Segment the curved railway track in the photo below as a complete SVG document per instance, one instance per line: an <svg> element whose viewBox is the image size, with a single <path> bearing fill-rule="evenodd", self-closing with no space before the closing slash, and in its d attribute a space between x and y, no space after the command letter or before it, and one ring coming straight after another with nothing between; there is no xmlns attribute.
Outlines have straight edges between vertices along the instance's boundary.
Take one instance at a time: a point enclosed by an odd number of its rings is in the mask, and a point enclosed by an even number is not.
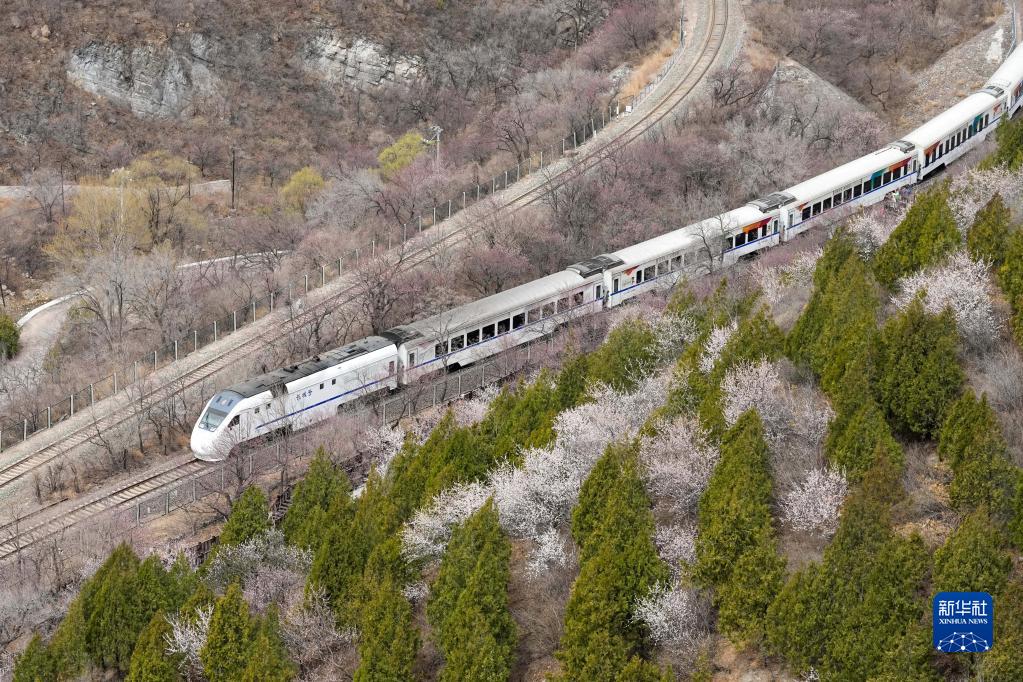
<svg viewBox="0 0 1023 682"><path fill-rule="evenodd" d="M245 329L225 337L220 353L163 383L140 397L123 393L99 402L64 422L65 428L78 421L71 431L31 449L32 437L23 444L28 452L0 467L0 492L11 493L12 486L69 451L90 441L98 432L114 428L132 417L121 416L132 401L141 399L147 405L158 404L206 380L265 345L284 338L293 329L313 319L326 308L357 295L360 285L343 280L323 291L327 295L288 319L281 310ZM695 59L682 57L677 68L685 69L681 78L663 81L635 111L607 126L611 139L594 138L582 146L576 159L559 161L541 175L530 176L498 195L496 205L485 208L489 213L516 212L541 200L546 192L566 185L576 177L601 163L612 151L638 139L665 118L701 84L720 56L729 24L729 0L709 0L707 17L702 18L704 30ZM201 471L205 464L190 459L106 490L98 490L74 502L57 502L32 511L0 527L0 560L97 514L124 505L162 487L179 482ZM397 265L402 269L412 268L430 258L437 246L452 247L467 239L476 220L466 219L471 210L404 244ZM108 408L103 415L96 414L98 408ZM258 332L258 324L270 328ZM10 451L17 454L21 445Z"/></svg>

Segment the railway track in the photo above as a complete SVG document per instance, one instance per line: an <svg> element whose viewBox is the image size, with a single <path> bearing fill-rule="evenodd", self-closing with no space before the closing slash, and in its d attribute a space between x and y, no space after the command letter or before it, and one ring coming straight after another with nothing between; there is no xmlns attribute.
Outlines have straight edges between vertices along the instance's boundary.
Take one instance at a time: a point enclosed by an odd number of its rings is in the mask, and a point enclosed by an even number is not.
<svg viewBox="0 0 1023 682"><path fill-rule="evenodd" d="M15 485L57 458L93 439L99 433L114 428L131 418L131 403L138 399L145 406L156 405L208 379L266 345L278 341L331 306L359 294L360 285L345 278L319 292L324 296L290 318L281 310L224 338L221 352L141 395L119 394L97 403L61 424L63 434L46 439L32 438L8 451L15 459L0 467L0 494L11 495ZM534 175L501 193L490 207L480 207L491 212L516 212L543 200L544 193L571 183L576 176L598 166L611 152L638 139L663 120L702 83L720 55L729 23L729 0L710 0L698 51L693 58L679 60L682 77L662 82L633 113L610 124L605 130L613 133L608 141L594 138L582 146L576 159L559 161L539 177ZM189 460L111 489L98 490L78 502L59 502L36 510L0 528L0 559L65 529L82 520L195 474L203 464ZM402 269L412 268L431 258L438 246L450 248L470 238L471 227L480 221L466 216L478 212L471 209L403 245L397 264ZM56 428L38 434L54 436ZM100 416L98 408L107 410Z"/></svg>

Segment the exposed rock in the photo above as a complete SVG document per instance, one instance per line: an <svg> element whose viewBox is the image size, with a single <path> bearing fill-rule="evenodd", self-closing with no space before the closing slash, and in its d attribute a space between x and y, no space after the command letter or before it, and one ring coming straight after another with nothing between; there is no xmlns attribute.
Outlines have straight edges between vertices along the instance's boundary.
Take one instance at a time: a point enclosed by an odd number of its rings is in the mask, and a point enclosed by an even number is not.
<svg viewBox="0 0 1023 682"><path fill-rule="evenodd" d="M422 61L416 56L387 55L384 46L361 38L351 41L336 31L327 30L322 32L307 43L302 56L306 70L327 82L355 87L369 86L378 87L387 83L411 81L417 76Z"/></svg>
<svg viewBox="0 0 1023 682"><path fill-rule="evenodd" d="M130 48L108 43L92 42L72 52L67 69L68 78L76 85L91 93L127 107L137 116L155 118L172 118L190 114L197 97L214 95L220 83L209 67L213 62L214 46L208 38L200 34L191 34L187 45L178 50L148 45Z"/></svg>

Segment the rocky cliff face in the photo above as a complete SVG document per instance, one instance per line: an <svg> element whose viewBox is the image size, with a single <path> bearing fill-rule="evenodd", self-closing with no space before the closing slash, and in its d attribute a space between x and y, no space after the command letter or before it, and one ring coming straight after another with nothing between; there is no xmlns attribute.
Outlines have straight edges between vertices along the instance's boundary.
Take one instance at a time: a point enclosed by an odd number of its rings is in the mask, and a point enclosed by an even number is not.
<svg viewBox="0 0 1023 682"><path fill-rule="evenodd" d="M73 51L67 67L68 78L76 85L97 96L105 98L127 107L137 116L153 118L174 118L191 113L193 104L198 97L216 95L219 81L209 68L213 61L213 46L207 38L199 34L191 34L187 45L177 50L165 47L147 46L128 48L115 44L92 42Z"/></svg>
<svg viewBox="0 0 1023 682"><path fill-rule="evenodd" d="M378 87L388 83L407 81L414 79L421 65L419 58L407 56L389 56L381 45L361 38L352 40L335 31L328 30L320 33L307 43L302 58L307 71L328 82L351 87Z"/></svg>

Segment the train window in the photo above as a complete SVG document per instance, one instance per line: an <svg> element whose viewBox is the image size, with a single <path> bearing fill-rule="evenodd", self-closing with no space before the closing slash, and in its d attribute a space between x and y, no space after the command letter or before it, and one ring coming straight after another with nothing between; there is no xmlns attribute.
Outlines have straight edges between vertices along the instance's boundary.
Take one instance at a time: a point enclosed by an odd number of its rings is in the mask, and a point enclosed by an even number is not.
<svg viewBox="0 0 1023 682"><path fill-rule="evenodd" d="M822 203L818 202L813 204L812 209L812 215L816 216L816 215L820 214L821 210L821 204Z"/></svg>
<svg viewBox="0 0 1023 682"><path fill-rule="evenodd" d="M265 408L268 413L269 411L271 406L270 404L266 404Z"/></svg>
<svg viewBox="0 0 1023 682"><path fill-rule="evenodd" d="M677 271L681 269L683 264L683 255L678 255L680 256L673 257L671 261L671 271Z"/></svg>
<svg viewBox="0 0 1023 682"><path fill-rule="evenodd" d="M388 362L388 372L389 374L393 374L395 370L395 363L393 360Z"/></svg>
<svg viewBox="0 0 1023 682"><path fill-rule="evenodd" d="M725 239L725 249L728 250L734 248L734 241L733 237L730 236Z"/></svg>
<svg viewBox="0 0 1023 682"><path fill-rule="evenodd" d="M507 319L501 320L497 323L497 329L498 335L503 334L508 332L510 328L510 319L505 318Z"/></svg>
<svg viewBox="0 0 1023 682"><path fill-rule="evenodd" d="M260 414L260 412L261 408L258 406L256 406L254 410L255 415L256 414Z"/></svg>
<svg viewBox="0 0 1023 682"><path fill-rule="evenodd" d="M665 274L669 272L669 260L658 262L657 267L657 275L659 276Z"/></svg>
<svg viewBox="0 0 1023 682"><path fill-rule="evenodd" d="M613 289L612 293L618 293L620 289L620 279L616 277L617 278L614 278L612 283L613 285Z"/></svg>
<svg viewBox="0 0 1023 682"><path fill-rule="evenodd" d="M768 231L770 226L765 224L761 228L761 237L765 237L768 235Z"/></svg>
<svg viewBox="0 0 1023 682"><path fill-rule="evenodd" d="M542 311L542 315L545 319L555 314L555 303L551 302L543 305Z"/></svg>
<svg viewBox="0 0 1023 682"><path fill-rule="evenodd" d="M889 172L885 172L883 176L883 183L886 184L892 181L892 174L889 170Z"/></svg>
<svg viewBox="0 0 1023 682"><path fill-rule="evenodd" d="M325 383L320 383L319 386L319 390L323 390L325 386Z"/></svg>
<svg viewBox="0 0 1023 682"><path fill-rule="evenodd" d="M687 252L683 254L684 264L687 266L692 264L695 260L695 254L692 252Z"/></svg>
<svg viewBox="0 0 1023 682"><path fill-rule="evenodd" d="M236 416L232 418L228 425L228 429L232 429L240 424L240 415L236 415Z"/></svg>
<svg viewBox="0 0 1023 682"><path fill-rule="evenodd" d="M584 300L584 292L580 291L573 294L572 299L573 306L578 306L583 304Z"/></svg>
<svg viewBox="0 0 1023 682"><path fill-rule="evenodd" d="M480 329L469 331L466 335L466 345L471 346L477 344L480 340Z"/></svg>
<svg viewBox="0 0 1023 682"><path fill-rule="evenodd" d="M442 342L435 345L435 357L440 357L447 354L447 342Z"/></svg>
<svg viewBox="0 0 1023 682"><path fill-rule="evenodd" d="M521 312L520 314L514 315L512 319L512 329L518 329L524 327L526 322L525 323L526 314Z"/></svg>
<svg viewBox="0 0 1023 682"><path fill-rule="evenodd" d="M483 326L482 331L482 337L484 341L495 337L495 325L493 324Z"/></svg>
<svg viewBox="0 0 1023 682"><path fill-rule="evenodd" d="M565 297L557 300L557 309L559 313L563 312L569 309L570 305L569 304L569 297Z"/></svg>
<svg viewBox="0 0 1023 682"><path fill-rule="evenodd" d="M334 385L336 385L337 381L336 377L335 379L332 379L331 383L332 387ZM413 357L414 354L410 354L410 358Z"/></svg>
<svg viewBox="0 0 1023 682"><path fill-rule="evenodd" d="M656 274L655 273L655 266L651 266L644 269L644 280L648 281L655 278Z"/></svg>
<svg viewBox="0 0 1023 682"><path fill-rule="evenodd" d="M831 208L832 206L832 201L831 197L827 197L829 198L824 199L822 203L822 210L827 210Z"/></svg>
<svg viewBox="0 0 1023 682"><path fill-rule="evenodd" d="M807 207L802 210L802 220L806 220L810 218L811 214L811 207Z"/></svg>
<svg viewBox="0 0 1023 682"><path fill-rule="evenodd" d="M539 321L541 318L541 312L540 308L535 308L528 311L528 322L533 323Z"/></svg>
<svg viewBox="0 0 1023 682"><path fill-rule="evenodd" d="M880 187L882 183L882 178L883 177L879 176L873 179L873 189L876 189Z"/></svg>
<svg viewBox="0 0 1023 682"><path fill-rule="evenodd" d="M603 297L603 289L601 284L597 284L595 290L595 300L601 300Z"/></svg>
<svg viewBox="0 0 1023 682"><path fill-rule="evenodd" d="M842 202L842 194L843 193L839 192L832 197L833 206L837 206L841 204Z"/></svg>
<svg viewBox="0 0 1023 682"><path fill-rule="evenodd" d="M452 352L459 350L463 348L465 344L465 340L464 336L460 334L450 340L450 347Z"/></svg>
<svg viewBox="0 0 1023 682"><path fill-rule="evenodd" d="M746 242L746 236L743 232L734 236L734 245L737 247L744 245Z"/></svg>
<svg viewBox="0 0 1023 682"><path fill-rule="evenodd" d="M644 279L644 271L642 270L638 270L636 271L635 280L637 284L639 284L643 283Z"/></svg>
<svg viewBox="0 0 1023 682"><path fill-rule="evenodd" d="M409 368L413 367L415 366L416 354L412 352L408 354L408 364Z"/></svg>

